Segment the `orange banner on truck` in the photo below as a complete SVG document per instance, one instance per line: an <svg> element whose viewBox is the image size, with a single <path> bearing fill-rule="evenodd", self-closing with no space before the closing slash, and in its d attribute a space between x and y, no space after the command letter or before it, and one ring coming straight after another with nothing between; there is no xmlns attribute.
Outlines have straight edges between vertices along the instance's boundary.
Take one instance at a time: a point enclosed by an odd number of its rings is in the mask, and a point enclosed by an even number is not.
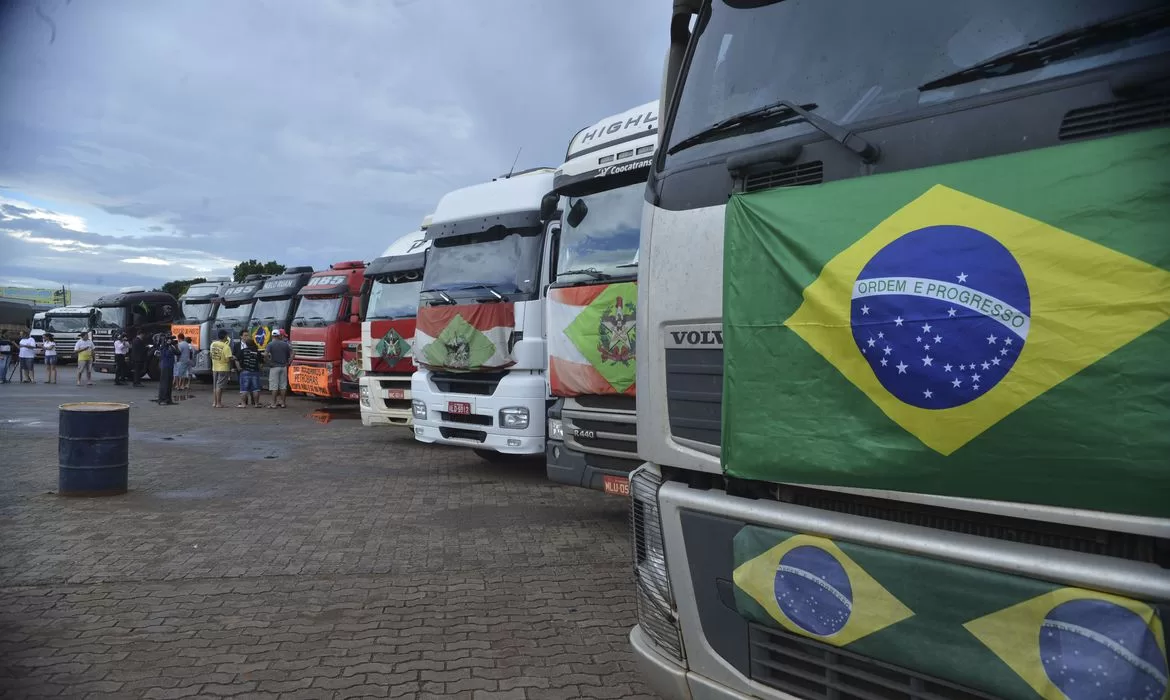
<svg viewBox="0 0 1170 700"><path fill-rule="evenodd" d="M294 364L290 366L288 379L290 388L293 392L318 396L327 397L331 396L329 387L330 381L329 373L326 367L320 367Z"/></svg>
<svg viewBox="0 0 1170 700"><path fill-rule="evenodd" d="M200 325L176 325L171 326L171 333L176 336L183 334L194 349L200 349Z"/></svg>

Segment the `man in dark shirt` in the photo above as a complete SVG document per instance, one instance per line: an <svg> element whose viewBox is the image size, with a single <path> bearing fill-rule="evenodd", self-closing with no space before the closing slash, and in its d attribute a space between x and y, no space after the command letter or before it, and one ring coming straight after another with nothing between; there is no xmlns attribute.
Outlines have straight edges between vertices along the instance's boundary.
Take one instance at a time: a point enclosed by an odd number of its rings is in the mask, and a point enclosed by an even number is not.
<svg viewBox="0 0 1170 700"><path fill-rule="evenodd" d="M282 329L276 329L273 334L273 338L265 349L270 366L269 371L269 387L273 394L272 408L285 408L287 401L286 395L288 388L288 367L291 361L292 351L291 345L286 341L286 335Z"/></svg>
<svg viewBox="0 0 1170 700"><path fill-rule="evenodd" d="M130 354L130 358L133 374L133 386L138 387L142 386L142 378L145 373L147 360L147 347L145 331L139 331L135 336L131 343Z"/></svg>
<svg viewBox="0 0 1170 700"><path fill-rule="evenodd" d="M173 373L176 359L179 353L175 339L168 336L159 343L159 364L160 372L158 394L158 405L173 405L172 395L173 381Z"/></svg>
<svg viewBox="0 0 1170 700"><path fill-rule="evenodd" d="M242 408L248 405L259 407L260 385L260 378L259 373L262 362L262 355L252 335L244 335L236 358L239 368L239 376L241 401L238 407Z"/></svg>

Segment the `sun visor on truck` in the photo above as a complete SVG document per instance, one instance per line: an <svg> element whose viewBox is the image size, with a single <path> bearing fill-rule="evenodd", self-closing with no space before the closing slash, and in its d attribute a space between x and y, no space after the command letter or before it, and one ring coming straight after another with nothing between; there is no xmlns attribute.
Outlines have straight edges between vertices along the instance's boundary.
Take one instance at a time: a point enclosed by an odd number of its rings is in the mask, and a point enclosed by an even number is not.
<svg viewBox="0 0 1170 700"><path fill-rule="evenodd" d="M309 275L292 276L285 278L271 278L265 281L264 286L254 295L259 299L266 299L287 297L293 295L297 290L305 285Z"/></svg>
<svg viewBox="0 0 1170 700"><path fill-rule="evenodd" d="M391 256L376 259L367 266L364 272L364 276L369 279L383 277L397 273L424 270L426 258L426 252L419 252L405 255Z"/></svg>
<svg viewBox="0 0 1170 700"><path fill-rule="evenodd" d="M261 285L256 283L244 284L233 285L223 289L220 296L224 300L231 302L251 299L259 289Z"/></svg>
<svg viewBox="0 0 1170 700"><path fill-rule="evenodd" d="M645 181L653 161L653 155L636 160L603 166L582 173L570 174L560 174L554 177L553 188L558 195L567 196L584 196L604 189L608 190L613 188Z"/></svg>
<svg viewBox="0 0 1170 700"><path fill-rule="evenodd" d="M474 217L451 222L437 223L432 223L426 232L426 240L434 240L442 238L480 233L496 227L502 227L509 229L539 228L541 224L539 208L535 208L531 210L481 217Z"/></svg>
<svg viewBox="0 0 1170 700"><path fill-rule="evenodd" d="M346 294L349 290L348 275L344 274L337 274L312 278L308 284L297 292L297 296L337 296Z"/></svg>

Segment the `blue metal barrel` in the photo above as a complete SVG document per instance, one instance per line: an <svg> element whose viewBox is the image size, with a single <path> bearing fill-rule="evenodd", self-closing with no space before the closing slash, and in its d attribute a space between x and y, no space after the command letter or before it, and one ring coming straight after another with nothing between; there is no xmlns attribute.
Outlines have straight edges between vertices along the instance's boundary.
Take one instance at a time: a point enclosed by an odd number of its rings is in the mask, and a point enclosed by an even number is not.
<svg viewBox="0 0 1170 700"><path fill-rule="evenodd" d="M126 493L128 486L128 455L129 405L109 402L80 402L61 405L59 415L59 496L106 496Z"/></svg>

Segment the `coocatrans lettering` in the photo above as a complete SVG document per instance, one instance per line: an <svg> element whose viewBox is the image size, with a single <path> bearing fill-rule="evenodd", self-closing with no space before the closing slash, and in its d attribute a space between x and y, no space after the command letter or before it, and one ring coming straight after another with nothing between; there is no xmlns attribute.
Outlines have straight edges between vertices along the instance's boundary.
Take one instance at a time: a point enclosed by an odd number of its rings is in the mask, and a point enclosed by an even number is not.
<svg viewBox="0 0 1170 700"><path fill-rule="evenodd" d="M298 280L289 278L291 279L275 279L266 281L263 287L265 290L289 288L295 286Z"/></svg>
<svg viewBox="0 0 1170 700"><path fill-rule="evenodd" d="M647 113L631 117L624 121L619 120L606 125L599 126L582 134L579 146L583 146L600 137L614 134L625 129L633 128L641 125L646 126L659 120L656 111L648 111Z"/></svg>
<svg viewBox="0 0 1170 700"><path fill-rule="evenodd" d="M652 163L653 158L649 158L638 161L618 165L606 166L598 169L597 173L597 177L601 177L625 173L644 168L650 167Z"/></svg>

